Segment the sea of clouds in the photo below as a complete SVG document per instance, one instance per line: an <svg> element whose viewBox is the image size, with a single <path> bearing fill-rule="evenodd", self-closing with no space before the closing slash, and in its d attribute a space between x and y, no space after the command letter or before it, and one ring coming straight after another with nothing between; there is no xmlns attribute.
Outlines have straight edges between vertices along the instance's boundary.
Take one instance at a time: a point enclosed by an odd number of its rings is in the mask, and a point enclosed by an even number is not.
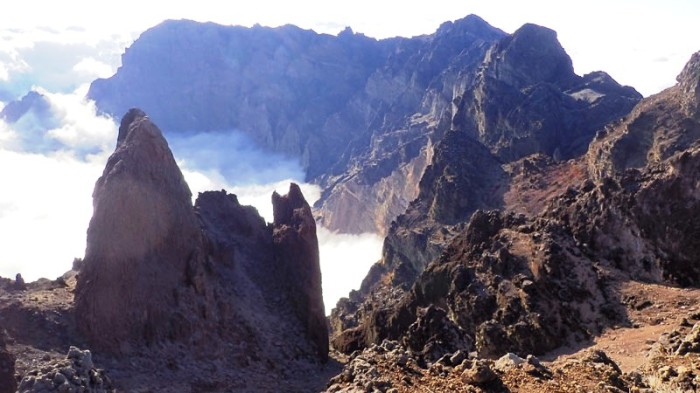
<svg viewBox="0 0 700 393"><path fill-rule="evenodd" d="M115 119L98 114L94 103L85 99L89 83L96 78L110 76L118 67L117 42L111 50L103 41L91 45L66 45L49 42L16 49L10 53L0 48L0 109L32 90L43 97L43 107L36 105L15 121L0 120L0 185L0 276L13 278L19 272L28 282L42 277L54 279L70 269L74 259L84 256L86 232L92 213L92 190L115 146L118 126ZM285 194L291 181L297 182L311 205L321 195L318 185L303 183L304 171L297 160L258 148L244 133L235 131L204 134L195 133L172 135L163 130L195 198L200 191L224 189L237 195L241 203L255 206L266 220L272 221L271 195L273 191ZM382 239L374 234L353 235L339 234L318 227L325 304L328 311L352 289L358 288L369 267L380 258ZM45 66L53 58L53 67Z"/></svg>

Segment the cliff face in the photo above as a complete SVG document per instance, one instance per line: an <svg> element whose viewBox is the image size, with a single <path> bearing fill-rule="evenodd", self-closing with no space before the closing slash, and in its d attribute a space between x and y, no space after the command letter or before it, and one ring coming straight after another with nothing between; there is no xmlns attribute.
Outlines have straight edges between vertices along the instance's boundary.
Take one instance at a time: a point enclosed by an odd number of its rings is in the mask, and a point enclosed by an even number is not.
<svg viewBox="0 0 700 393"><path fill-rule="evenodd" d="M509 182L548 183L534 187L544 193L544 209L523 214L508 212L511 207L504 202L502 211L477 211L466 224L448 227L455 234L435 249L439 252L418 275L405 275L400 286L386 283L397 278L402 270L386 264L387 256L370 272L361 291L340 302L331 319L334 332L333 345L343 351L352 351L386 339L397 340L429 363L456 350L477 352L480 357L494 358L510 352L526 355L546 352L572 341L580 341L599 334L608 326L630 323L628 301L619 288L635 281L697 286L700 269L693 256L698 255L697 226L693 224L699 205L696 189L699 173L700 157L693 124L699 113L693 109L698 65L695 54L679 78L677 86L643 101L625 118L598 135L585 156L558 165L534 156L523 162L523 175L511 177ZM429 169L420 185L439 189L440 177L428 179ZM636 154L641 159L626 167L614 164ZM638 141L633 134L648 136L646 144L624 144L621 140ZM443 340L445 330L456 332L462 340ZM573 184L563 177L577 172L581 181ZM428 222L436 208L431 207L418 223ZM455 202L450 199L443 199L447 208ZM441 315L443 322L429 323ZM412 206L417 206L425 200L419 198Z"/></svg>
<svg viewBox="0 0 700 393"><path fill-rule="evenodd" d="M551 163L583 153L596 131L608 122L626 114L641 97L633 89L620 86L604 73L596 73L582 77L575 74L570 59L559 44L553 31L536 25L526 25L512 35L501 39L489 49L470 80L453 100L455 105L446 111L438 130L432 137L437 138L420 181L417 197L390 227L384 245L382 259L370 272L359 291L340 303L332 316L336 344L341 347L355 346L358 326L364 318L376 318L377 307L373 299L386 298L391 306L406 292L429 263L439 257L458 234L463 231L472 214L479 209L502 209L506 207L505 195L517 180L510 173L515 162L533 154L539 154ZM366 337L378 337L375 333L366 333Z"/></svg>
<svg viewBox="0 0 700 393"><path fill-rule="evenodd" d="M528 24L510 36L472 15L463 19L443 24L434 34L407 39L399 38L376 41L348 30L337 36L320 35L288 25L277 29L228 27L184 21L169 21L144 33L123 56L122 66L112 78L93 82L89 95L103 112L120 115L130 104L143 107L170 132L243 130L262 146L300 159L310 180L321 185L324 193L315 206L318 221L329 229L352 233L369 232L387 234L392 222L418 196L420 179L433 158L433 149L453 123L487 146L501 161L510 161L538 152L566 159L582 153L599 127L626 114L641 97L631 88L620 86L602 71L581 77L574 74L571 61L557 41L554 31Z"/></svg>
<svg viewBox="0 0 700 393"><path fill-rule="evenodd" d="M317 346L320 357L325 361L328 357L328 332L322 293L321 277L318 242L316 235L316 227L310 207L303 197L300 189L296 184L292 184L287 195L283 196L273 192L272 198L274 215L273 241L276 264L288 285L287 294L309 337Z"/></svg>
<svg viewBox="0 0 700 393"><path fill-rule="evenodd" d="M348 122L360 121L369 115L349 107L351 98L360 91L369 77L381 64L391 45L349 32L339 37L318 34L289 25L273 29L258 26L251 28L221 26L211 23L203 24L190 21L168 21L145 32L122 56L122 66L112 78L93 82L88 96L94 99L101 110L114 115L121 115L131 106L141 107L168 132L240 130L247 133L262 146L300 159L312 178L328 167L357 132Z"/></svg>
<svg viewBox="0 0 700 393"><path fill-rule="evenodd" d="M528 23L492 47L486 55L475 82L464 94L456 114L457 122L474 124L475 136L503 161L510 162L535 153L544 153L559 160L575 157L585 152L590 141L596 132L611 121L616 120L628 113L641 98L640 94L630 87L622 87L602 71L580 77L574 73L571 60L557 40L555 31Z"/></svg>
<svg viewBox="0 0 700 393"><path fill-rule="evenodd" d="M678 77L678 84L641 102L632 112L619 121L609 126L594 139L587 154L589 171L593 177L599 178L618 175L628 169L639 169L665 161L677 152L688 149L700 138L700 125L698 117L698 101L697 88L699 81L698 73L700 57L696 52Z"/></svg>
<svg viewBox="0 0 700 393"><path fill-rule="evenodd" d="M697 214L698 200L695 184L698 178L697 158L700 135L699 111L697 90L700 85L700 53L695 53L678 77L678 84L641 102L631 113L619 122L612 124L591 143L586 159L589 175L600 182L610 178L618 180L628 193L633 195L630 211L634 222L639 228L639 236L647 238L662 257L657 259L663 266L665 278L683 285L697 285L699 267L693 262L698 248L695 238L696 231L693 217Z"/></svg>
<svg viewBox="0 0 700 393"><path fill-rule="evenodd" d="M0 393L14 393L17 388L17 382L15 379L15 357L7 351L4 334L0 329Z"/></svg>
<svg viewBox="0 0 700 393"><path fill-rule="evenodd" d="M200 253L202 241L200 229L191 204L191 193L159 129L140 111L132 110L124 118L116 148L94 190L94 213L88 231L85 264L76 289L76 311L81 329L98 346L106 349L128 351L130 343L137 345L152 344L168 337L177 338L183 333L182 316L172 311L178 307L178 289L189 280L188 271L194 271L203 261Z"/></svg>
<svg viewBox="0 0 700 393"><path fill-rule="evenodd" d="M104 353L144 356L146 348L187 345L193 355L213 353L240 361L255 352L258 360L276 362L285 359L327 360L328 349L315 225L310 209L298 187L293 184L287 196L274 195L275 224L267 225L254 208L240 205L235 196L222 191L201 193L193 207L190 192L160 131L141 110L132 109L124 116L116 148L95 188L93 217L88 232L86 255L77 282L75 298L75 314L78 327L94 348ZM250 367L249 360L239 366ZM243 343L234 346L223 343Z"/></svg>

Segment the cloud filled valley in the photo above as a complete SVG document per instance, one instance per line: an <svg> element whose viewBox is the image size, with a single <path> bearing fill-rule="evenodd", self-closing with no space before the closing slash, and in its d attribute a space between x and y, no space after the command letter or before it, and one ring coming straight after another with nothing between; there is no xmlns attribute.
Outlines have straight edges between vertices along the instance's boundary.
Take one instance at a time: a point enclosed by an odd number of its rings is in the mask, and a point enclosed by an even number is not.
<svg viewBox="0 0 700 393"><path fill-rule="evenodd" d="M0 277L11 277L20 272L28 282L42 277L54 279L70 269L74 258L84 256L86 231L92 212L92 190L116 144L117 125L113 119L97 114L94 103L85 100L85 86L70 93L53 93L41 88L35 88L24 108L12 112L7 104L0 128L0 183L4 185L0 198L0 237L3 245L0 249ZM272 220L272 206L270 198L273 191L285 192L291 180L300 183L305 196L311 203L320 197L319 186L301 183L305 175L298 162L280 155L260 150L244 134L235 132L183 135L170 135L164 130L169 143L195 198L200 191L225 189L238 196L241 203L253 205L268 222ZM381 239L374 234L354 235L340 235L319 227L319 238L324 290L327 310L334 306L337 299L357 287L372 263L379 258Z"/></svg>

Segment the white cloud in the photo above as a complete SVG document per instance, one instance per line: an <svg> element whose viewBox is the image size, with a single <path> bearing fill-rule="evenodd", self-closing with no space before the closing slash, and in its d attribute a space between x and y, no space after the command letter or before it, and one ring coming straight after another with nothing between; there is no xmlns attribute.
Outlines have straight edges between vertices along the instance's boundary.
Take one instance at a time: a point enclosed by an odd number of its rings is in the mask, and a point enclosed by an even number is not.
<svg viewBox="0 0 700 393"><path fill-rule="evenodd" d="M323 227L318 227L317 232L319 243L321 263L323 295L327 314L334 308L338 300L343 297L347 297L350 291L354 289L359 289L361 283L372 265L380 259L383 241L381 237L375 234L368 233L358 235L334 233Z"/></svg>
<svg viewBox="0 0 700 393"><path fill-rule="evenodd" d="M3 186L3 191L0 195L0 238L2 242L0 249L0 276L12 277L20 271L26 279L34 280L40 277L56 278L69 269L74 257L82 256L85 248L86 228L92 213L91 193L94 182L100 174L104 165L102 157L89 161L82 161L67 153L63 152L47 155L16 152L0 149L0 182Z"/></svg>
<svg viewBox="0 0 700 393"><path fill-rule="evenodd" d="M41 87L52 92L69 93L84 84L88 84L98 77L107 77L112 75L120 64L121 56L126 46L131 43L132 38L113 39L108 37L96 40L92 35L85 32L76 35L68 30L48 31L34 28L25 30L0 30L0 89L14 98L20 97L33 87Z"/></svg>
<svg viewBox="0 0 700 393"><path fill-rule="evenodd" d="M49 100L56 121L60 126L47 131L47 135L71 150L83 150L106 151L115 144L116 127L113 119L109 117L96 115L96 107L94 101L89 101L84 98L87 91L87 85L83 85L71 94L51 93L42 89L38 91Z"/></svg>
<svg viewBox="0 0 700 393"><path fill-rule="evenodd" d="M20 272L28 282L42 277L55 278L70 269L73 259L84 255L86 232L92 212L92 190L113 148L117 130L112 119L96 115L94 103L83 100L84 88L70 94L57 94L38 89L49 101L53 120L60 125L42 134L20 135L9 125L0 121L0 181L4 186L0 198L0 238L3 244L0 248L0 276L11 277ZM273 190L285 195L292 180L299 184L307 200L311 204L320 197L320 187L298 181L301 171L296 162L279 158L269 159L270 153L252 148L246 139L239 137L201 136L195 139L189 138L180 139L179 150L185 158L178 161L195 198L198 192L224 189L237 195L242 204L253 205L268 222L273 221L271 197ZM375 235L339 235L318 227L324 297L328 312L340 297L347 296L350 290L358 288L370 265L378 259L381 249L381 239ZM283 175L298 174L297 178L278 179L267 184L256 184L248 171L248 162L261 164L266 159L268 168L260 168L265 178L270 179L273 173ZM32 153L23 150L23 146L35 144L46 137L60 143L55 148ZM226 153L221 156L233 155L232 161L216 157L215 146ZM199 151L185 151L185 146L206 151L209 159L205 161ZM39 129L43 119L30 119ZM237 161L246 161L241 169L234 167ZM235 179L236 172L244 175L242 179Z"/></svg>
<svg viewBox="0 0 700 393"><path fill-rule="evenodd" d="M93 57L87 57L82 59L72 67L73 70L82 74L89 78L93 79L102 78L106 78L114 74L115 70L113 66L102 61L98 60Z"/></svg>
<svg viewBox="0 0 700 393"><path fill-rule="evenodd" d="M0 182L3 186L3 191L0 195L0 238L3 244L0 248L0 276L13 277L15 273L22 273L26 280L34 280L40 277L56 278L69 269L74 258L84 254L87 226L92 213L92 188L103 169L112 144L116 137L116 125L108 118L96 116L94 105L83 100L84 89L71 94L54 94L38 89L49 101L51 119L38 119L31 112L24 121L35 124L36 133L19 133L10 125L0 121ZM59 142L55 149L27 151L23 147L42 145L47 139ZM55 122L61 126L52 130L40 129L42 124ZM32 127L31 123L21 127Z"/></svg>

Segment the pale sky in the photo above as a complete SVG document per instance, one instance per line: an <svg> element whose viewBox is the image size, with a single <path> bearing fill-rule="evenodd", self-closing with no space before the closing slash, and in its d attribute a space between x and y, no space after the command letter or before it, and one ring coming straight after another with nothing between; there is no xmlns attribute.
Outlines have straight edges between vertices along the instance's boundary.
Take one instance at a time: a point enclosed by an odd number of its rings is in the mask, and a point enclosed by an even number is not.
<svg viewBox="0 0 700 393"><path fill-rule="evenodd" d="M366 0L344 1L301 0L291 1L268 0L223 2L214 0L155 2L127 0L105 2L80 0L48 1L27 0L13 4L0 15L0 25L4 32L0 45L0 52L21 45L26 46L37 40L89 43L96 46L102 39L123 46L139 33L165 19L190 19L228 24L276 26L289 23L320 32L335 34L346 26L372 37L409 36L431 33L444 21L459 19L471 13L479 15L494 26L510 33L526 22L536 23L556 30L563 45L572 57L577 72L584 73L596 70L605 70L623 84L631 85L647 96L673 84L675 77L693 52L700 50L700 0L589 0L585 1L521 0L435 0L424 2ZM104 63L119 62L104 46L96 59ZM0 77L3 68L12 70L13 66L0 62ZM108 73L103 67L100 76Z"/></svg>
<svg viewBox="0 0 700 393"><path fill-rule="evenodd" d="M578 74L599 70L608 71L618 82L635 87L646 96L672 85L690 55L700 49L700 0L590 0L586 1L510 0L455 1L439 0L420 2L365 0L346 1L310 0L282 1L265 0L224 2L211 0L155 2L141 0L99 1L72 0L54 1L23 0L14 2L0 13L0 107L10 99L23 96L30 88L42 92L49 100L54 116L49 129L41 129L44 124L31 117L11 126L0 121L0 217L0 276L9 277L20 271L29 281L42 277L55 278L70 268L73 258L83 256L88 222L92 213L91 192L115 143L116 126L112 120L96 115L94 105L83 99L89 83L97 77L109 77L119 67L121 53L140 33L166 19L188 19L226 24L275 26L293 24L322 33L335 34L349 26L355 31L376 38L432 34L441 23L475 14L509 34L528 21L555 29ZM379 258L382 241L377 235L341 236L320 230L321 258L327 310L341 296L358 287L369 266ZM187 155L178 157L193 192L225 188L239 195L241 202L254 204L269 217L271 190L287 191L287 181L272 178L273 183L233 187L221 169L187 161ZM311 185L302 186L311 201L319 191ZM36 145L61 145L53 151L37 151Z"/></svg>

